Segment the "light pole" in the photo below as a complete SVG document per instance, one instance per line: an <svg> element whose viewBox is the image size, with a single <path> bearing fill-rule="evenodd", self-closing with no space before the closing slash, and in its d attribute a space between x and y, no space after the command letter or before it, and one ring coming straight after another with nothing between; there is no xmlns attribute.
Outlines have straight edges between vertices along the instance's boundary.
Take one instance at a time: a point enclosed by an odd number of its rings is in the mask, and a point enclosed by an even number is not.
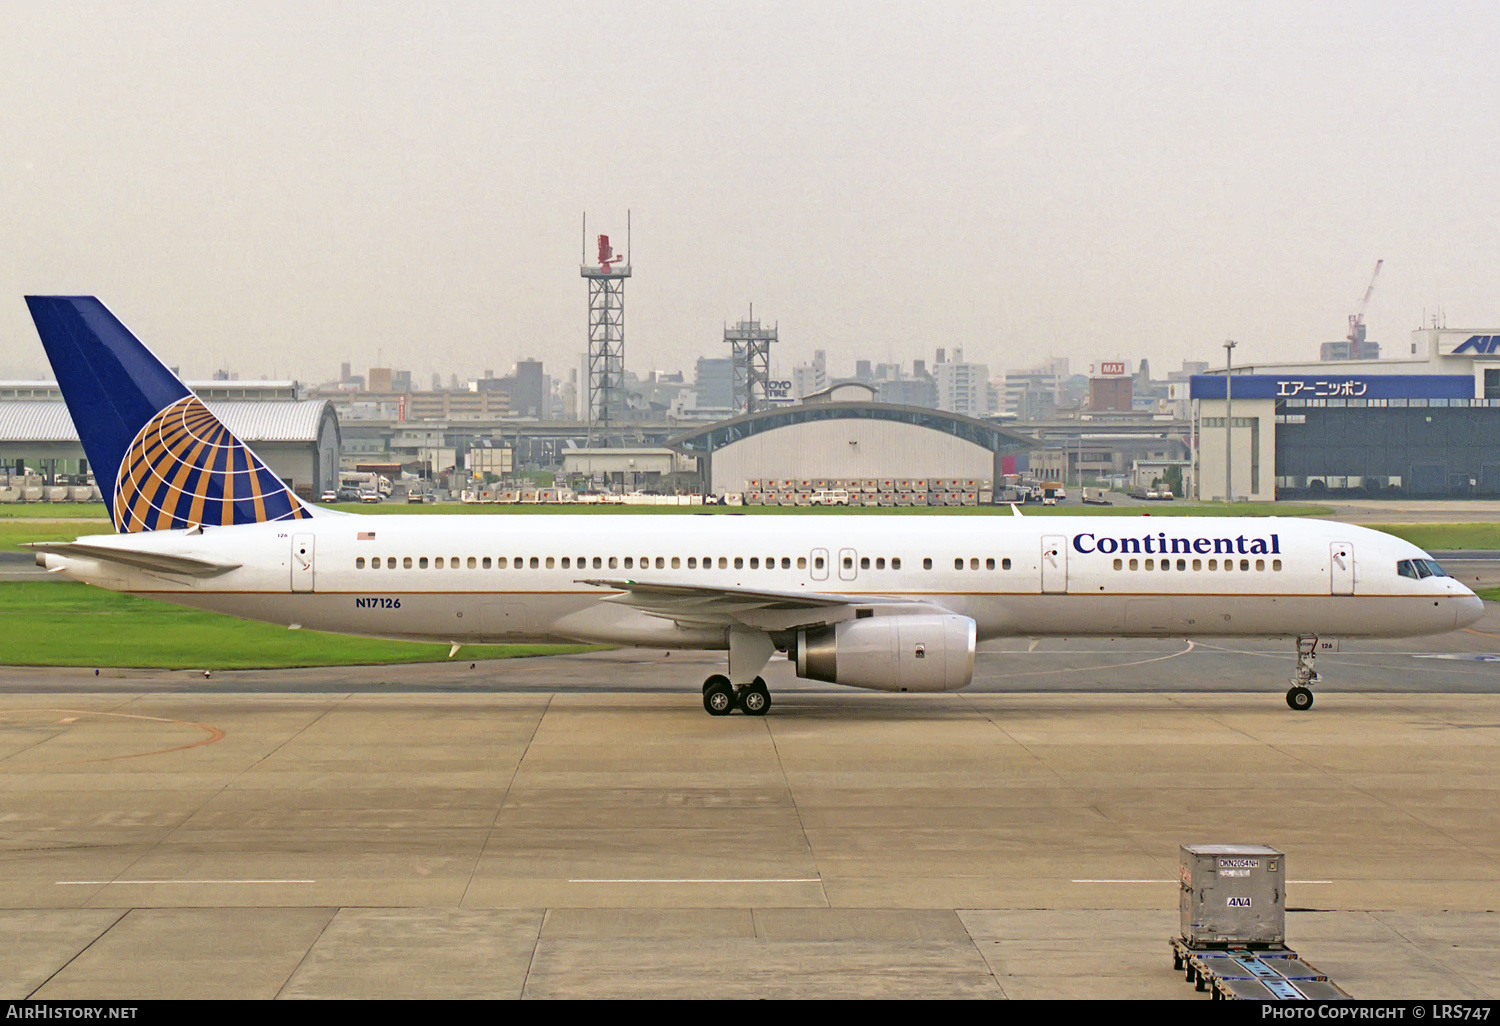
<svg viewBox="0 0 1500 1026"><path fill-rule="evenodd" d="M1226 503L1233 503L1232 476L1232 351L1238 344L1232 340L1227 340L1222 344L1226 351L1226 408L1225 423L1226 457L1225 461L1226 471Z"/></svg>

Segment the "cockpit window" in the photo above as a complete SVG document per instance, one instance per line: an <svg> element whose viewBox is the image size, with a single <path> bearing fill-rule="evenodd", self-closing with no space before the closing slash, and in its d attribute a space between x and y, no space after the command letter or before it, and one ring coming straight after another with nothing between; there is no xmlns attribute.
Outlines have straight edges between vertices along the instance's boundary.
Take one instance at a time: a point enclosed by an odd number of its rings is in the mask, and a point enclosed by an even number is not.
<svg viewBox="0 0 1500 1026"><path fill-rule="evenodd" d="M1400 560L1397 565L1397 569L1398 575L1404 577L1412 579L1417 579L1419 575L1411 560Z"/></svg>
<svg viewBox="0 0 1500 1026"><path fill-rule="evenodd" d="M1423 564L1430 576L1440 577L1444 577L1448 576L1438 563L1432 560L1420 560L1419 562Z"/></svg>
<svg viewBox="0 0 1500 1026"><path fill-rule="evenodd" d="M1432 560L1424 559L1400 560L1397 565L1398 575L1413 579L1419 579L1429 577L1444 577L1448 576L1438 563Z"/></svg>

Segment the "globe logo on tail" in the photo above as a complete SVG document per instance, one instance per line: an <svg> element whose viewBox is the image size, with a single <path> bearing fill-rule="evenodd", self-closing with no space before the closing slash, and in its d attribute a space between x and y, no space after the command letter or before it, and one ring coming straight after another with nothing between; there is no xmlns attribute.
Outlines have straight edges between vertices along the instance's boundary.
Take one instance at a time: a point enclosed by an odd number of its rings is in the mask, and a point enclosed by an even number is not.
<svg viewBox="0 0 1500 1026"><path fill-rule="evenodd" d="M112 515L117 531L133 532L310 518L310 513L290 490L192 394L162 409L137 433L120 465L113 496Z"/></svg>

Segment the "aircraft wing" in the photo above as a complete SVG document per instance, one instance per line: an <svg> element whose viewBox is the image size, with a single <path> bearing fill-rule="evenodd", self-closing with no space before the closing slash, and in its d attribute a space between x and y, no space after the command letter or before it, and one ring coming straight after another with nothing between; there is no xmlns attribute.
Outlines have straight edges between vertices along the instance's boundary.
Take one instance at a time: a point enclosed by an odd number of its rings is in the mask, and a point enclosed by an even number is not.
<svg viewBox="0 0 1500 1026"><path fill-rule="evenodd" d="M854 618L854 604L865 606L903 600L868 595L848 596L834 593L770 591L740 588L655 583L628 579L582 579L578 583L619 590L622 594L605 599L635 607L648 614L672 620L684 625L727 626L738 624L769 631L821 626Z"/></svg>
<svg viewBox="0 0 1500 1026"><path fill-rule="evenodd" d="M116 545L107 545L77 541L73 542L47 542L31 543L27 546L38 553L105 561L151 571L198 577L218 576L240 567L238 563L222 563L196 557L142 550Z"/></svg>

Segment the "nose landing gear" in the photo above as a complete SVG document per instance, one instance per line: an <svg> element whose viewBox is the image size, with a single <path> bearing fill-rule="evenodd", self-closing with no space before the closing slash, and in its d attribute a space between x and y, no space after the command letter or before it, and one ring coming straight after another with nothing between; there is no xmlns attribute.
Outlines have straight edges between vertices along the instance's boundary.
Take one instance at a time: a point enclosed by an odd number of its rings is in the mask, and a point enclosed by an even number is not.
<svg viewBox="0 0 1500 1026"><path fill-rule="evenodd" d="M1297 648L1297 660L1296 669L1291 680L1293 686L1287 691L1286 700L1290 708L1300 711L1304 711L1312 707L1314 698L1311 688L1320 678L1314 667L1318 642L1318 636L1299 635L1296 642Z"/></svg>

